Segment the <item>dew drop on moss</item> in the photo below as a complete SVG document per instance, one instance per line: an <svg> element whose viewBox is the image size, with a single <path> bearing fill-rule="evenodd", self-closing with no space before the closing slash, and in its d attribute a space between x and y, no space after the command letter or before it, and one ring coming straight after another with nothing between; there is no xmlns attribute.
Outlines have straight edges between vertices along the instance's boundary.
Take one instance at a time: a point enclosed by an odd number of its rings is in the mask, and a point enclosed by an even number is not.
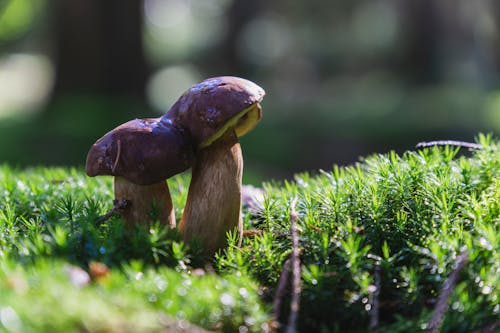
<svg viewBox="0 0 500 333"><path fill-rule="evenodd" d="M249 295L247 290L245 289L247 288L240 288L239 291L240 296L244 297L242 298L247 298L248 296Z"/></svg>
<svg viewBox="0 0 500 333"><path fill-rule="evenodd" d="M491 293L492 291L492 290L491 286L486 285L486 286L483 287L481 291L482 294L487 295Z"/></svg>
<svg viewBox="0 0 500 333"><path fill-rule="evenodd" d="M168 284L166 280L162 279L163 278L156 277L154 280L156 286L160 292L161 292L165 291Z"/></svg>
<svg viewBox="0 0 500 333"><path fill-rule="evenodd" d="M249 326L253 326L255 323L255 319L252 317L248 317L248 316L244 318L244 320L245 324Z"/></svg>
<svg viewBox="0 0 500 333"><path fill-rule="evenodd" d="M228 306L234 306L235 302L234 298L229 294L227 293L223 293L221 297L220 296L220 301L223 305Z"/></svg>
<svg viewBox="0 0 500 333"><path fill-rule="evenodd" d="M184 288L177 288L177 290L176 290L178 295L181 296L185 296L187 294L187 290Z"/></svg>

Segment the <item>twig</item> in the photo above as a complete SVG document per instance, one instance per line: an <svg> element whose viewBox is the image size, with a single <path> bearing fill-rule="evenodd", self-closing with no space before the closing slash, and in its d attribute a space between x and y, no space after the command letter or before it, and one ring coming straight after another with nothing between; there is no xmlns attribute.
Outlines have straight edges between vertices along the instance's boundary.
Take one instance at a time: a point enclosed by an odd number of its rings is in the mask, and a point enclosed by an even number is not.
<svg viewBox="0 0 500 333"><path fill-rule="evenodd" d="M417 150L418 149L436 146L453 146L466 148L475 149L483 149L483 145L468 142L451 140L437 140L439 141L421 142L416 145Z"/></svg>
<svg viewBox="0 0 500 333"><path fill-rule="evenodd" d="M263 230L257 229L251 229L247 230L243 230L243 237L249 237L261 235L263 234Z"/></svg>
<svg viewBox="0 0 500 333"><path fill-rule="evenodd" d="M283 264L282 271L279 278L273 302L273 320L279 327L279 321L281 305L283 299L285 295L286 289L288 285L288 282L291 269L291 262L289 257Z"/></svg>
<svg viewBox="0 0 500 333"><path fill-rule="evenodd" d="M118 200L114 200L114 204L113 208L103 215L98 217L96 221L99 225L103 223L109 219L114 215L116 214L120 214L124 211L123 210L130 206L130 201L125 199L122 199Z"/></svg>
<svg viewBox="0 0 500 333"><path fill-rule="evenodd" d="M467 251L464 251L457 257L456 262L456 266L446 281L443 286L434 310L434 313L428 325L427 331L430 333L438 333L442 324L445 314L448 308L448 302L451 295L454 289L460 272L467 264L469 259Z"/></svg>
<svg viewBox="0 0 500 333"><path fill-rule="evenodd" d="M290 226L292 242L292 251L290 259L291 263L292 275L292 291L290 309L290 313L286 333L296 333L296 321L297 321L300 303L301 283L301 274L299 252L298 244L299 242L296 225L297 220L298 216L295 210L295 206L297 202L297 198L294 198L290 205Z"/></svg>
<svg viewBox="0 0 500 333"><path fill-rule="evenodd" d="M370 302L372 306L370 313L369 311L370 319L370 329L375 332L379 326L379 298L381 286L381 268L379 264L376 264L374 271L375 278L373 292L370 293Z"/></svg>
<svg viewBox="0 0 500 333"><path fill-rule="evenodd" d="M497 329L500 329L500 321L498 321L488 326L482 328L476 331L473 332L475 333L493 333L497 331Z"/></svg>

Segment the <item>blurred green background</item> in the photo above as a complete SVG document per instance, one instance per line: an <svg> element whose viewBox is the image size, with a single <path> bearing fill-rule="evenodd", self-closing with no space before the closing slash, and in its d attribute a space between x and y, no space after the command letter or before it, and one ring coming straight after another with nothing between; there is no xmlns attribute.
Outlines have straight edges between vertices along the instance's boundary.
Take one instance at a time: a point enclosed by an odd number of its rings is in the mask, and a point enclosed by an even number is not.
<svg viewBox="0 0 500 333"><path fill-rule="evenodd" d="M245 181L254 183L271 178L289 178L295 172L331 167L333 163L348 164L369 153L412 149L418 141L436 139L454 139L472 141L479 131L497 133L500 129L500 2L483 0L436 1L432 0L276 0L0 0L0 161L19 166L34 165L83 165L88 148L95 140L114 127L134 117L156 117L167 111L176 98L191 85L211 76L234 75L251 79L266 89L263 122L241 140L245 159Z"/></svg>

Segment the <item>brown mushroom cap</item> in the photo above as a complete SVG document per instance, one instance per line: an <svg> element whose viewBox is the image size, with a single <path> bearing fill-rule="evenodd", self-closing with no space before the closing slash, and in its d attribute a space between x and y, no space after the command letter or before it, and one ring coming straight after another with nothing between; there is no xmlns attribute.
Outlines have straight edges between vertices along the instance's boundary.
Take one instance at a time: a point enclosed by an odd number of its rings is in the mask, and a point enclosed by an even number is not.
<svg viewBox="0 0 500 333"><path fill-rule="evenodd" d="M106 134L91 147L88 153L86 163L86 172L88 176L107 175L120 176L138 185L147 185L157 183L185 170L191 166L193 159L192 145L186 139L183 131L166 122L161 122L158 117L150 119L135 119L119 126Z"/></svg>
<svg viewBox="0 0 500 333"><path fill-rule="evenodd" d="M237 77L225 76L207 79L193 86L184 93L161 119L166 122L174 123L188 129L194 144L198 147L205 147L224 133L226 129L234 125L238 136L241 136L253 128L262 116L260 105L266 91L251 81Z"/></svg>

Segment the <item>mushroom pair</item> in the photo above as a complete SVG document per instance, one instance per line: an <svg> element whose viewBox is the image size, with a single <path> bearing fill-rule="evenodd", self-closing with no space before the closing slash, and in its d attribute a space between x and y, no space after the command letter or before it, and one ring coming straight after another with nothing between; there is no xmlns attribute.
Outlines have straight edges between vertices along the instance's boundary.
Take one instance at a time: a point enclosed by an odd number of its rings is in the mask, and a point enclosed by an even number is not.
<svg viewBox="0 0 500 333"><path fill-rule="evenodd" d="M252 129L262 116L260 104L265 94L264 90L250 81L235 77L216 77L204 81L188 89L161 118L132 120L107 133L92 146L87 156L86 171L89 176L104 175L115 175L115 200L128 200L130 204L124 211L123 217L128 224L144 223L151 220L150 212L156 209L161 223L175 227L175 217L166 179L189 168L193 167L187 200L179 227L180 232L186 242L197 239L205 253L211 254L226 245L226 232L235 229L242 233L241 204L241 189L243 161L238 138Z"/></svg>

